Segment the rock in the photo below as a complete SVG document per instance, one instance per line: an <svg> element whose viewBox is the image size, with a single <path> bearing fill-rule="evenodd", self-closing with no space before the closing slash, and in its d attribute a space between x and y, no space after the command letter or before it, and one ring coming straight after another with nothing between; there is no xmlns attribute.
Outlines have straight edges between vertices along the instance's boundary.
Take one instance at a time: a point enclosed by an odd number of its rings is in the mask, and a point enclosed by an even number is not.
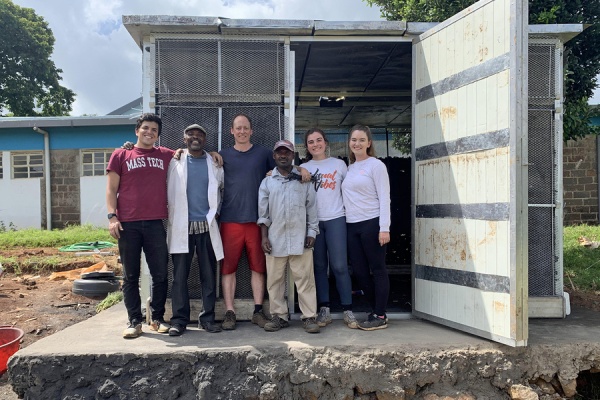
<svg viewBox="0 0 600 400"><path fill-rule="evenodd" d="M564 396L569 398L574 397L577 393L577 383L575 379L571 380L562 379L559 375L559 379Z"/></svg>
<svg viewBox="0 0 600 400"><path fill-rule="evenodd" d="M539 400L538 394L531 388L525 385L515 384L510 387L510 393L511 399L516 400Z"/></svg>
<svg viewBox="0 0 600 400"><path fill-rule="evenodd" d="M439 396L435 394L429 394L425 395L424 400L476 400L478 399L474 396L470 394L466 393L460 393L455 396L451 396L445 395L443 396Z"/></svg>
<svg viewBox="0 0 600 400"><path fill-rule="evenodd" d="M405 393L403 389L401 388L397 388L395 389L383 391L377 391L376 394L378 400L405 400Z"/></svg>
<svg viewBox="0 0 600 400"><path fill-rule="evenodd" d="M556 393L556 391L552 384L548 382L541 378L538 378L534 383L535 385L539 387L541 391L545 394L552 394Z"/></svg>

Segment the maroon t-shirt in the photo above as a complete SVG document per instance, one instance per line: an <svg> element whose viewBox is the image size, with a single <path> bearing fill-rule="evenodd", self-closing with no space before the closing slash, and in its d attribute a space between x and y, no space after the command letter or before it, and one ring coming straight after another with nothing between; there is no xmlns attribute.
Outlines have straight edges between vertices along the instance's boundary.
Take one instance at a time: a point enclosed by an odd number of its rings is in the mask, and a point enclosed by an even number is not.
<svg viewBox="0 0 600 400"><path fill-rule="evenodd" d="M106 170L114 172L120 176L120 181L117 196L117 208L116 212L120 221L125 222L162 219L168 218L166 181L167 177L168 166L173 156L174 151L163 147L148 149L135 148L131 150L118 149L113 152Z"/></svg>

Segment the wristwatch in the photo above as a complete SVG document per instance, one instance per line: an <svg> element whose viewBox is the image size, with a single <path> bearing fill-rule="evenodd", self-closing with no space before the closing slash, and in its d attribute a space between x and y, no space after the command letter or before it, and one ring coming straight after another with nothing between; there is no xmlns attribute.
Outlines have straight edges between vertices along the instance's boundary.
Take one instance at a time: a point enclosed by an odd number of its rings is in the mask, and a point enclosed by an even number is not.
<svg viewBox="0 0 600 400"><path fill-rule="evenodd" d="M117 214L115 213L108 213L107 217L110 221L110 219L117 216Z"/></svg>

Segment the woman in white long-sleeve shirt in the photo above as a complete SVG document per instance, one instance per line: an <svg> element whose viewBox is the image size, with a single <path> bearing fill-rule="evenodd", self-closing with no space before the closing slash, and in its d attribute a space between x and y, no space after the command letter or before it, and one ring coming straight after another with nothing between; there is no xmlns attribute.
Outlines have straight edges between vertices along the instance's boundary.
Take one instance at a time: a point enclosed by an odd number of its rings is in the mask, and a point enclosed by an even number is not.
<svg viewBox="0 0 600 400"><path fill-rule="evenodd" d="M346 212L348 252L354 276L371 305L372 310L366 321L360 322L358 328L365 330L383 329L387 327L386 307L389 295L389 279L385 261L387 243L390 241L390 191L389 178L386 166L375 155L371 131L367 126L355 125L350 131L349 145L350 155L350 165L346 176L342 184L343 201Z"/></svg>

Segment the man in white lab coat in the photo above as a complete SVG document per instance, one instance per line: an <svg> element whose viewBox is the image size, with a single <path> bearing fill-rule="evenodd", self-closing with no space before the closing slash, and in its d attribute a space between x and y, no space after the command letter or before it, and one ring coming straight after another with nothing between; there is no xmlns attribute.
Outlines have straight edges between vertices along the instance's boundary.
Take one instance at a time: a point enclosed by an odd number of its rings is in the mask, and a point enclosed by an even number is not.
<svg viewBox="0 0 600 400"><path fill-rule="evenodd" d="M168 220L167 241L174 265L172 287L171 292L173 313L169 335L178 336L184 333L190 320L190 308L187 280L195 251L198 257L203 308L198 318L199 328L212 333L220 332L221 328L215 321L216 283L216 262L223 259L223 248L217 220L220 208L223 183L223 169L216 166L211 156L204 150L207 132L201 125L193 124L185 128L183 140L187 147L179 159L174 159L170 162L167 179L168 201Z"/></svg>

